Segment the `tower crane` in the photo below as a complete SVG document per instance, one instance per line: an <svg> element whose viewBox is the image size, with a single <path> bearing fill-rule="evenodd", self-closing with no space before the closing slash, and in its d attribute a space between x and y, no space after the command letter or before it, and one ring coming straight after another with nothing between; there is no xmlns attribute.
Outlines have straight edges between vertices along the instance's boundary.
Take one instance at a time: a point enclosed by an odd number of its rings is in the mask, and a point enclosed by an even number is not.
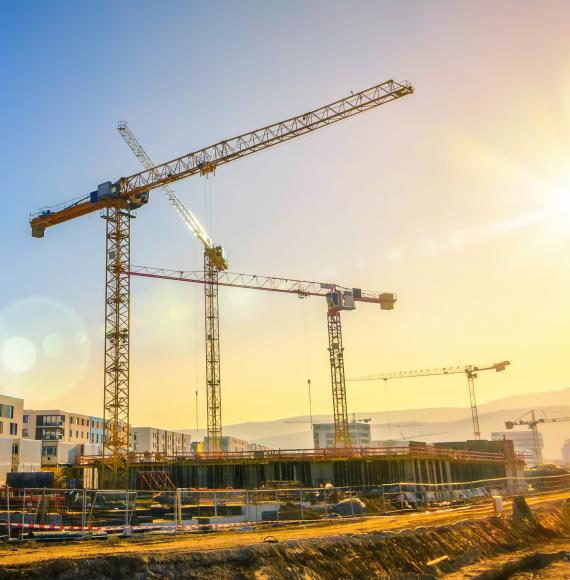
<svg viewBox="0 0 570 580"><path fill-rule="evenodd" d="M358 419L354 418L349 422L350 424L361 423L370 424L371 427L384 428L401 428L416 427L420 427L424 425L424 423L416 422L390 423L371 423L371 418L363 419ZM285 423L290 424L314 424L314 420L312 423L310 420L293 420L289 421L285 421Z"/></svg>
<svg viewBox="0 0 570 580"><path fill-rule="evenodd" d="M402 431L401 436L401 440L405 441L406 440L411 440L419 438L431 437L433 436L447 434L447 432L436 432L415 434L410 436L404 436L404 434Z"/></svg>
<svg viewBox="0 0 570 580"><path fill-rule="evenodd" d="M228 272L228 271L219 272L217 286L237 287L292 294L302 297L316 296L325 297L327 304L327 319L333 410L336 447L351 447L347 406L341 321L340 312L347 310L354 310L356 302L379 304L382 310L392 310L396 301L395 293L368 292L358 288L348 288L333 284ZM200 271L176 271L136 266L131 266L129 273L134 276L204 284L208 283L207 273Z"/></svg>
<svg viewBox="0 0 570 580"><path fill-rule="evenodd" d="M161 189L171 204L204 247L204 270L207 281L204 285L205 315L206 391L207 403L207 434L210 452L218 452L222 450L221 383L221 369L219 335L219 310L217 281L219 272L227 270L228 266L223 246L214 244L196 217L184 204L178 197L169 184L163 184ZM154 171L154 164L125 121L118 124L118 131L143 166L150 171ZM157 172L154 177L160 178Z"/></svg>
<svg viewBox="0 0 570 580"><path fill-rule="evenodd" d="M511 430L516 426L526 425L532 432L534 453L535 451L535 457L537 464L543 464L543 456L538 429L538 424L570 421L570 417L548 418L543 412L544 418L537 418L536 415L535 410L532 410L523 415L518 419L514 421L506 421L505 426L507 430ZM523 419L529 415L530 415L530 419Z"/></svg>
<svg viewBox="0 0 570 580"><path fill-rule="evenodd" d="M477 406L476 401L474 379L477 378L479 372L483 371L494 370L498 372L504 371L507 366L511 364L510 361L502 361L502 362L481 366L472 365L426 369L398 371L382 374L372 375L348 379L350 381L356 381L387 380L407 378L456 374L465 374L468 384L469 395L473 426L474 438L480 440L480 430Z"/></svg>
<svg viewBox="0 0 570 580"><path fill-rule="evenodd" d="M105 435L103 439L103 456L108 455L116 483L119 470L124 464L129 443L129 348L130 326L130 225L134 211L148 203L150 190L195 175L206 175L213 172L219 166L306 134L413 93L414 89L409 83L389 80L319 108L271 125L227 139L126 177L100 184L96 190L56 206L42 208L30 218L32 237L41 238L49 227L96 212L102 212L106 225L106 266L104 388L104 413Z"/></svg>

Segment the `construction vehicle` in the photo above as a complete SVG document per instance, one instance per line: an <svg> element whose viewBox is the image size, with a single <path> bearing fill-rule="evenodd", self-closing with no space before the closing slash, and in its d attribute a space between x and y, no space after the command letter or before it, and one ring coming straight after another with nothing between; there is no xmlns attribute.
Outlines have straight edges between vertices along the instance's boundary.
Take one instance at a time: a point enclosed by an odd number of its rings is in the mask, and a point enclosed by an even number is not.
<svg viewBox="0 0 570 580"><path fill-rule="evenodd" d="M49 227L96 212L102 212L106 225L106 265L104 383L104 405L105 435L103 439L103 456L108 455L115 484L120 467L124 467L129 445L129 396L130 280L129 274L131 233L130 226L134 211L148 203L150 190L196 175L209 175L219 166L306 134L413 93L414 89L409 83L390 80L314 110L278 123L222 141L129 176L100 184L94 191L57 206L43 208L29 218L33 237L41 238Z"/></svg>
<svg viewBox="0 0 570 580"><path fill-rule="evenodd" d="M471 365L428 369L397 371L389 373L372 375L348 379L350 381L358 381L387 380L418 377L459 374L465 374L468 384L469 397L471 410L474 436L476 440L480 440L480 429L476 399L474 379L477 378L479 372L483 371L494 370L498 372L504 371L506 367L510 365L510 361L503 361L492 365L480 366Z"/></svg>
<svg viewBox="0 0 570 580"><path fill-rule="evenodd" d="M335 435L335 447L349 447L350 443L344 365L341 317L341 311L355 310L357 302L379 304L382 310L393 310L397 295L390 293L368 292L358 288L348 288L334 284L229 272L224 271L219 273L217 285L293 294L305 298L311 296L325 297L327 304L327 321L332 392ZM136 266L131 266L130 275L151 278L205 284L209 282L206 273L201 271L178 271Z"/></svg>
<svg viewBox="0 0 570 580"><path fill-rule="evenodd" d="M538 429L539 424L570 421L570 417L548 418L543 411L543 417L537 418L535 410L531 410L514 421L506 421L505 426L507 430L511 430L516 426L526 425L532 432L534 450L536 462L539 465L543 463L543 456ZM529 415L530 415L530 419L523 419Z"/></svg>

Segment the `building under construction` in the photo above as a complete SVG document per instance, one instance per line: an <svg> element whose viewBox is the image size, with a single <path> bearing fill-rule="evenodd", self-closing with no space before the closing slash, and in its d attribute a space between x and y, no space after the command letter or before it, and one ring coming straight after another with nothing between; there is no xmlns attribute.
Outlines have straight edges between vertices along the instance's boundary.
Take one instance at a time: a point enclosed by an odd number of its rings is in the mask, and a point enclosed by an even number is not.
<svg viewBox="0 0 570 580"><path fill-rule="evenodd" d="M213 242L192 213L169 187L176 182L194 176L208 176L221 166L413 94L412 84L390 80L294 117L216 143L158 165L153 162L124 122L119 125L119 131L145 170L129 176L100 184L97 189L58 206L42 209L30 219L32 236L40 239L48 228L100 211L106 223L105 336L103 397L104 417L103 457L82 457L76 474L86 488L119 487L164 489L169 487L234 488L252 489L297 483L302 486L313 487L323 484L341 485L376 485L395 482L442 483L468 481L486 478L516 478L520 465L513 452L512 442L480 442L473 383L475 367L462 368L469 381L475 441L433 445L409 442L399 447L366 448L353 446L350 440L341 319L341 312L355 310L356 303L378 304L381 310L393 310L397 296L387 292L370 292L329 283L230 273L223 247ZM334 430L334 448L328 449L225 453L222 449L221 383L220 378L221 358L218 295L218 286L231 286L292 294L300 297L319 296L326 298L326 316ZM130 452L130 282L132 276L200 283L204 288L206 394L208 454L177 454ZM131 223L135 210L148 205L150 191L159 187L204 248L204 268L202 272L170 271L133 266L130 261Z"/></svg>
<svg viewBox="0 0 570 580"><path fill-rule="evenodd" d="M128 487L132 489L203 488L253 489L292 486L312 488L328 484L336 486L373 486L399 482L441 484L499 478L513 479L513 483L522 476L524 463L514 452L512 441L474 441L432 444L411 441L396 447L374 448L345 448L290 450L269 450L245 452L172 455L149 453L129 453ZM82 457L78 468L86 488L96 488L102 466L100 457Z"/></svg>

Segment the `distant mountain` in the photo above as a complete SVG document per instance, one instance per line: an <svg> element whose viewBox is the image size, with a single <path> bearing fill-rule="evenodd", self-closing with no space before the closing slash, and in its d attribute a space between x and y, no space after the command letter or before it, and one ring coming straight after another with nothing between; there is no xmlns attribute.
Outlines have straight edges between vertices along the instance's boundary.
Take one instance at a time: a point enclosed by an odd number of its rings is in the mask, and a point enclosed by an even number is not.
<svg viewBox="0 0 570 580"><path fill-rule="evenodd" d="M485 404L479 405L480 412L490 412L498 410L514 408L531 409L547 406L561 406L570 405L570 387L562 390L531 393L512 396L495 400Z"/></svg>
<svg viewBox="0 0 570 580"><path fill-rule="evenodd" d="M397 439L403 435L428 442L465 440L474 438L470 408L457 408L453 407L353 413L351 419L371 418L373 440ZM541 412L545 412L548 417L570 417L570 387L564 390L526 394L499 399L478 406L482 438L491 438L491 431L505 431L505 422L516 419L532 409ZM312 448L312 438L308 415L289 418L263 422L249 422L224 426L224 434L240 438L274 448ZM561 448L565 439L570 438L570 421L543 425L539 427L543 434L545 446L545 457L555 460L561 457ZM403 423L405 422L418 422L423 424L419 427L382 428L373 426L379 423ZM203 439L205 430L184 430L192 435L192 439ZM313 422L332 422L332 417L328 415L313 416ZM434 432L438 435L427 435Z"/></svg>

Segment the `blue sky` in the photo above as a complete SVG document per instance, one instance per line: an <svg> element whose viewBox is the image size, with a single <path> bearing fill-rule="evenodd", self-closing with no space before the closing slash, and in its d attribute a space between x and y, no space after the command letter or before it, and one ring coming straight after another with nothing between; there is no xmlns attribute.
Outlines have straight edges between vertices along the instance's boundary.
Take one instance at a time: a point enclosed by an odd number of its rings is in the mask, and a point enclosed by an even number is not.
<svg viewBox="0 0 570 580"><path fill-rule="evenodd" d="M60 369L73 366L72 349L47 373L0 374L0 386L37 404L73 407L95 414L101 405L104 238L103 223L96 214L48 231L43 241L30 238L28 212L92 191L99 183L138 171L138 164L115 130L117 121L125 119L156 161L163 161L218 140L297 114L389 78L411 80L417 94L324 131L221 168L212 180L192 179L175 186L178 193L209 227L214 238L226 246L232 270L315 279L399 293L399 308L388 316L367 309L345 316L348 374L515 358L509 380L481 385L481 398L566 386L565 350L559 345L569 314L554 307L568 289L564 242L544 239L554 225L504 228L510 218L541 211L546 201L534 182L563 183L567 170L568 37L565 28L570 12L567 2L375 2L35 2L2 2L0 23L1 117L2 215L0 233L5 280L0 289L0 302L6 310L30 298L34 306L5 315L4 335L29 336L40 343L37 318L44 316L54 334L86 333L85 360L67 384ZM222 304L224 400L228 400L227 421L307 412L301 402L307 373L312 372L317 411L330 410L323 304L300 306L288 299L231 292ZM133 420L164 423L184 427L196 383L202 390L201 292L137 280L133 284ZM153 192L150 206L140 211L133 227L132 263L176 268L200 265L201 251L159 192ZM466 403L463 391L427 382L436 394L429 398L419 385L414 405ZM387 400L353 391L351 409L381 409ZM521 287L545 297L532 309L519 293ZM400 407L410 404L408 398L395 392L390 404ZM157 405L151 396L158 386L170 395ZM214 196L211 221L205 210L204 194ZM168 412L168 397L181 401L179 413ZM252 407L239 407L242 395L261 401ZM309 340L303 332L303 316L309 317ZM270 410L261 403L270 395L275 404Z"/></svg>

